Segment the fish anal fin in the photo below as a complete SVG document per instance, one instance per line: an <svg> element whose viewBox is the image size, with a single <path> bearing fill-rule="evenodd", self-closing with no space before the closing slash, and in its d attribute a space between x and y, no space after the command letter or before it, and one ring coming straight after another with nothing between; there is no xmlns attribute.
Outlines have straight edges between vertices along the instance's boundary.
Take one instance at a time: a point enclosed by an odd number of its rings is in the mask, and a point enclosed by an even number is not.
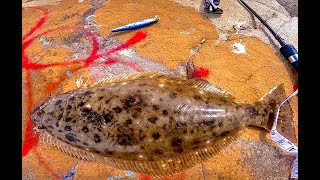
<svg viewBox="0 0 320 180"><path fill-rule="evenodd" d="M117 169L130 171L138 173L145 173L158 178L179 173L188 169L206 160L210 159L221 152L229 145L236 140L237 140L240 135L239 131L234 131L224 135L219 136L211 143L204 147L201 147L190 152L183 154L179 156L168 159L164 159L153 161L134 161L121 159L117 159L109 157L104 156L100 154L88 151L83 149L77 148L62 141L58 139L51 135L47 132L42 133L40 138L40 142L43 143L48 144L57 148L65 153L80 159L104 164Z"/></svg>

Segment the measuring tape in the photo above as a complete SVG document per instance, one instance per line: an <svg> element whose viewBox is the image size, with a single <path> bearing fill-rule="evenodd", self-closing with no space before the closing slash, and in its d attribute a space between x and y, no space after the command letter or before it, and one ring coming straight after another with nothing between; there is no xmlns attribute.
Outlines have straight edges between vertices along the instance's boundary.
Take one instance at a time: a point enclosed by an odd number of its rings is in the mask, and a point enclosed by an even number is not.
<svg viewBox="0 0 320 180"><path fill-rule="evenodd" d="M294 179L298 179L298 148L291 142L286 138L284 137L276 130L280 109L283 104L294 96L298 93L298 88L297 90L293 92L290 96L281 103L278 109L275 120L273 124L273 126L270 132L270 138L284 151L292 155L295 155L296 157L291 172L291 178Z"/></svg>

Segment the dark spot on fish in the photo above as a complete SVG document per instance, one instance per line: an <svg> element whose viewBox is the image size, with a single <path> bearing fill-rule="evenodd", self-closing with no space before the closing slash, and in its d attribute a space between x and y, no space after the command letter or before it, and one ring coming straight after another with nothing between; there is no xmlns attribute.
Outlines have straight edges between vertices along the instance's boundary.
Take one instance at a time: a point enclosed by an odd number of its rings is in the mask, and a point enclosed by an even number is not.
<svg viewBox="0 0 320 180"><path fill-rule="evenodd" d="M174 150L174 152L178 153L182 153L183 152L183 148L179 147L180 148L176 148L172 149Z"/></svg>
<svg viewBox="0 0 320 180"><path fill-rule="evenodd" d="M200 147L196 145L197 146L193 146L192 149L198 149Z"/></svg>
<svg viewBox="0 0 320 180"><path fill-rule="evenodd" d="M63 132L60 128L58 131L59 132Z"/></svg>
<svg viewBox="0 0 320 180"><path fill-rule="evenodd" d="M101 152L96 149L91 149L90 151L94 153L101 154L99 153Z"/></svg>
<svg viewBox="0 0 320 180"><path fill-rule="evenodd" d="M83 96L87 96L88 95L93 94L93 92L89 91L85 91L87 92L83 93Z"/></svg>
<svg viewBox="0 0 320 180"><path fill-rule="evenodd" d="M71 104L70 106L69 104L66 109L68 109L68 110L72 108Z"/></svg>
<svg viewBox="0 0 320 180"><path fill-rule="evenodd" d="M138 118L140 113L138 112L134 112L132 116L134 118Z"/></svg>
<svg viewBox="0 0 320 180"><path fill-rule="evenodd" d="M182 89L180 88L177 89L178 92L182 92Z"/></svg>
<svg viewBox="0 0 320 180"><path fill-rule="evenodd" d="M247 109L249 112L249 116L253 117L258 115L258 111L253 107L248 107Z"/></svg>
<svg viewBox="0 0 320 180"><path fill-rule="evenodd" d="M212 129L216 128L216 124L215 126L214 124L210 126L210 130L214 130Z"/></svg>
<svg viewBox="0 0 320 180"><path fill-rule="evenodd" d="M54 114L52 110L51 112L47 112L49 113L47 114L52 116Z"/></svg>
<svg viewBox="0 0 320 180"><path fill-rule="evenodd" d="M57 122L55 123L56 127L59 127L59 122Z"/></svg>
<svg viewBox="0 0 320 180"><path fill-rule="evenodd" d="M114 96L110 97L109 99L105 100L105 104L107 104L111 101L110 100L114 98Z"/></svg>
<svg viewBox="0 0 320 180"><path fill-rule="evenodd" d="M113 114L109 113L108 113L104 115L103 116L103 117L105 121L105 123L107 123L111 122L113 118Z"/></svg>
<svg viewBox="0 0 320 180"><path fill-rule="evenodd" d="M88 146L88 143L84 142L82 144L86 146Z"/></svg>
<svg viewBox="0 0 320 180"><path fill-rule="evenodd" d="M163 155L163 153L160 149L156 149L155 151L154 149L154 154L157 155Z"/></svg>
<svg viewBox="0 0 320 180"><path fill-rule="evenodd" d="M52 131L49 129L46 130L51 134L52 134Z"/></svg>
<svg viewBox="0 0 320 180"><path fill-rule="evenodd" d="M221 136L226 136L231 132L228 131L226 132L221 133Z"/></svg>
<svg viewBox="0 0 320 180"><path fill-rule="evenodd" d="M98 98L98 102L99 101L103 99L103 96L99 96Z"/></svg>
<svg viewBox="0 0 320 180"><path fill-rule="evenodd" d="M66 123L67 122L69 122L73 119L69 117L65 118Z"/></svg>
<svg viewBox="0 0 320 180"><path fill-rule="evenodd" d="M49 124L48 128L54 129L54 127L50 125Z"/></svg>
<svg viewBox="0 0 320 180"><path fill-rule="evenodd" d="M81 107L86 103L82 102L81 102L76 106Z"/></svg>
<svg viewBox="0 0 320 180"><path fill-rule="evenodd" d="M75 142L76 140L76 135L72 133L69 133L65 135L66 139L71 142Z"/></svg>
<svg viewBox="0 0 320 180"><path fill-rule="evenodd" d="M118 106L112 109L117 113L117 114L122 112L122 109Z"/></svg>
<svg viewBox="0 0 320 180"><path fill-rule="evenodd" d="M206 130L203 130L203 133L206 133Z"/></svg>
<svg viewBox="0 0 320 180"><path fill-rule="evenodd" d="M220 121L218 124L219 127L222 127L223 125L222 121L221 123Z"/></svg>
<svg viewBox="0 0 320 180"><path fill-rule="evenodd" d="M130 145L134 145L136 143L136 139L134 137L134 129L127 126L122 126L124 125L120 126L119 126L117 130L118 132L116 138L116 142L120 145L126 146Z"/></svg>
<svg viewBox="0 0 320 180"><path fill-rule="evenodd" d="M275 116L276 115L272 112L270 113L269 114L267 125L269 129L270 127L270 130L273 125L273 123Z"/></svg>
<svg viewBox="0 0 320 180"><path fill-rule="evenodd" d="M236 106L236 109L239 109L240 107L241 106Z"/></svg>
<svg viewBox="0 0 320 180"><path fill-rule="evenodd" d="M153 105L153 110L155 111L159 110L159 105Z"/></svg>
<svg viewBox="0 0 320 180"><path fill-rule="evenodd" d="M139 138L141 142L142 141L146 138L146 135L144 135Z"/></svg>
<svg viewBox="0 0 320 180"><path fill-rule="evenodd" d="M176 114L180 114L180 111L176 110L174 110L173 113Z"/></svg>
<svg viewBox="0 0 320 180"><path fill-rule="evenodd" d="M154 124L156 124L156 121L159 119L156 117L150 117L152 118L148 118L148 121Z"/></svg>
<svg viewBox="0 0 320 180"><path fill-rule="evenodd" d="M194 132L193 128L190 132L192 135Z"/></svg>
<svg viewBox="0 0 320 180"><path fill-rule="evenodd" d="M72 98L68 99L72 101L75 100L75 97L71 97Z"/></svg>
<svg viewBox="0 0 320 180"><path fill-rule="evenodd" d="M266 115L267 114L262 114L262 117L265 117Z"/></svg>
<svg viewBox="0 0 320 180"><path fill-rule="evenodd" d="M124 102L124 106L126 109L142 103L142 99L141 97L136 95L131 95L133 96L128 96L125 100Z"/></svg>
<svg viewBox="0 0 320 180"><path fill-rule="evenodd" d="M86 133L90 131L89 130L87 127L83 127L82 130L85 134Z"/></svg>
<svg viewBox="0 0 320 180"><path fill-rule="evenodd" d="M170 123L174 123L175 119L173 117L169 117L169 121Z"/></svg>
<svg viewBox="0 0 320 180"><path fill-rule="evenodd" d="M267 115L268 111L267 108L266 110L265 108L264 111Z"/></svg>
<svg viewBox="0 0 320 180"><path fill-rule="evenodd" d="M133 123L132 119L127 119L125 123L125 125L128 125Z"/></svg>
<svg viewBox="0 0 320 180"><path fill-rule="evenodd" d="M139 86L145 86L146 84L147 83L143 83L139 84Z"/></svg>
<svg viewBox="0 0 320 180"><path fill-rule="evenodd" d="M271 107L275 107L276 106L276 102L273 98L272 100L270 100L269 104Z"/></svg>
<svg viewBox="0 0 320 180"><path fill-rule="evenodd" d="M123 134L118 134L117 137L117 142L118 144L123 146L132 145L132 137L127 134L121 133Z"/></svg>
<svg viewBox="0 0 320 180"><path fill-rule="evenodd" d="M214 132L210 135L215 136L216 136L218 135Z"/></svg>
<svg viewBox="0 0 320 180"><path fill-rule="evenodd" d="M215 122L214 120L203 120L203 124L207 126L214 126Z"/></svg>
<svg viewBox="0 0 320 180"><path fill-rule="evenodd" d="M184 131L183 129L183 133L186 134L187 132L186 128Z"/></svg>
<svg viewBox="0 0 320 180"><path fill-rule="evenodd" d="M193 142L194 145L197 145L201 143L202 142L198 139L194 139Z"/></svg>
<svg viewBox="0 0 320 180"><path fill-rule="evenodd" d="M56 106L61 104L62 102L62 100L57 100L55 104Z"/></svg>
<svg viewBox="0 0 320 180"><path fill-rule="evenodd" d="M163 99L161 98L158 100L163 101Z"/></svg>
<svg viewBox="0 0 320 180"><path fill-rule="evenodd" d="M110 157L110 155L111 157L113 153L114 152L107 149L104 150L104 151L106 155Z"/></svg>
<svg viewBox="0 0 320 180"><path fill-rule="evenodd" d="M168 115L168 111L166 110L164 110L162 111L163 115Z"/></svg>
<svg viewBox="0 0 320 180"><path fill-rule="evenodd" d="M160 134L157 132L155 133L154 134L153 132L152 137L156 140L160 138Z"/></svg>
<svg viewBox="0 0 320 180"><path fill-rule="evenodd" d="M65 128L65 131L71 131L72 130L71 126L65 126L64 130Z"/></svg>
<svg viewBox="0 0 320 180"><path fill-rule="evenodd" d="M162 128L163 128L164 131L166 128L166 124L164 124Z"/></svg>
<svg viewBox="0 0 320 180"><path fill-rule="evenodd" d="M173 138L171 144L173 147L180 147L182 143L182 140L179 138Z"/></svg>
<svg viewBox="0 0 320 180"><path fill-rule="evenodd" d="M102 129L101 128L97 128L98 131L101 132L102 132Z"/></svg>
<svg viewBox="0 0 320 180"><path fill-rule="evenodd" d="M194 95L194 99L197 100L201 100L201 96L197 95Z"/></svg>
<svg viewBox="0 0 320 180"><path fill-rule="evenodd" d="M96 143L100 143L101 141L100 136L98 134L94 134L94 142Z"/></svg>
<svg viewBox="0 0 320 180"><path fill-rule="evenodd" d="M82 115L87 115L88 114L92 111L91 108L86 107L82 107L81 109L80 107L80 111L84 114Z"/></svg>
<svg viewBox="0 0 320 180"><path fill-rule="evenodd" d="M57 118L59 121L63 116L63 114L59 114Z"/></svg>
<svg viewBox="0 0 320 180"><path fill-rule="evenodd" d="M139 108L134 109L138 112L142 112L142 110L143 109Z"/></svg>
<svg viewBox="0 0 320 180"><path fill-rule="evenodd" d="M140 149L144 149L144 146L141 146Z"/></svg>
<svg viewBox="0 0 320 180"><path fill-rule="evenodd" d="M169 95L169 97L173 99L177 97L177 93L173 92L172 91Z"/></svg>

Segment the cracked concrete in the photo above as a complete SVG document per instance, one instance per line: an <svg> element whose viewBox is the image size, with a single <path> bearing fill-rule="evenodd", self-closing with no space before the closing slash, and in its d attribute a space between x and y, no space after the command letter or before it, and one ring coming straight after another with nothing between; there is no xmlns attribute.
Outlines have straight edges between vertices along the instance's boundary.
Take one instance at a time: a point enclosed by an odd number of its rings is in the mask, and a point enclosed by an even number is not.
<svg viewBox="0 0 320 180"><path fill-rule="evenodd" d="M273 37L271 33L261 24L259 20L251 15L240 3L236 0L222 0L219 5L224 11L223 15L219 16L208 15L208 17L212 22L218 29L219 35L219 40L224 41L228 40L228 36L233 26L238 24L243 23L246 28L242 31L237 33L240 35L244 35L250 37L257 37L266 43L275 46L274 48L277 50L281 47L278 43ZM297 15L297 9L292 7L297 7L297 1L291 1L286 3L285 7L280 4L284 4L285 0L273 0L269 1L259 0L255 1L249 0L244 1L250 6L263 18L264 18L271 28L272 28L284 39L286 43L294 45L298 49L298 17L291 17ZM172 0L185 6L190 6L201 12L201 4L202 0ZM288 9L290 13L287 11Z"/></svg>

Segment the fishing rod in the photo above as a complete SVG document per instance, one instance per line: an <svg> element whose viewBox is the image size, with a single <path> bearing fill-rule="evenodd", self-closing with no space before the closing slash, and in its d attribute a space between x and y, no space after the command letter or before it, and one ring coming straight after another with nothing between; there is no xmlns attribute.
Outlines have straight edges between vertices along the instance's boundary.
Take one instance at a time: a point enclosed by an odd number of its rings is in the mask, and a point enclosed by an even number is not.
<svg viewBox="0 0 320 180"><path fill-rule="evenodd" d="M296 71L297 73L298 71L298 53L294 46L290 44L286 44L280 36L267 24L265 20L264 20L247 4L242 0L239 0L241 3L243 5L253 14L257 17L260 21L272 34L275 38L280 44L281 46L280 51L283 56L288 60Z"/></svg>

